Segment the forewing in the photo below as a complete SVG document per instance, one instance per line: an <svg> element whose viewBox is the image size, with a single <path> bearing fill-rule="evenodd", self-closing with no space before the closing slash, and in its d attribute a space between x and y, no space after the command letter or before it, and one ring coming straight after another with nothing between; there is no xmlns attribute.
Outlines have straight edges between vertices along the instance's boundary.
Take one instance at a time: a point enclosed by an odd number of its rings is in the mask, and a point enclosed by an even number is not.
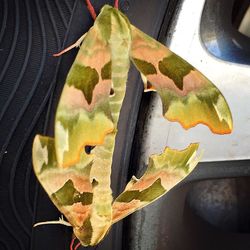
<svg viewBox="0 0 250 250"><path fill-rule="evenodd" d="M85 223L89 221L91 211L91 207L93 196L93 191L92 184L89 179L89 177L91 166L91 158L88 164L79 162L78 164L74 165L67 169L59 168L56 159L54 139L37 135L34 140L33 147L33 164L36 176L41 184L48 194L50 198L63 215L64 214L72 226L79 228L85 225L83 238L86 242L90 242L91 236L92 228L90 223Z"/></svg>
<svg viewBox="0 0 250 250"><path fill-rule="evenodd" d="M81 157L89 158L84 150L86 146L93 146L103 144L105 136L113 131L114 127L110 110L109 99L111 84L110 74L111 60L110 50L107 43L102 37L96 26L93 26L87 34L85 39L69 72L66 81L57 110L55 125L55 136L56 154L59 167L68 167L77 163Z"/></svg>
<svg viewBox="0 0 250 250"><path fill-rule="evenodd" d="M167 192L190 173L197 164L199 159L196 154L198 148L198 144L190 144L190 146L184 150L180 151L167 148L165 150L162 154L158 155L154 155L150 157L148 167L146 171L143 176L139 179L133 177L127 185L123 193L120 194L116 199L113 205L113 223L118 221L137 210L151 203L159 198Z"/></svg>
<svg viewBox="0 0 250 250"><path fill-rule="evenodd" d="M194 126L200 123L207 125L212 132L220 134L230 133L232 129L232 117L228 105L220 91L205 76L184 60L172 52L163 45L136 28L132 26L132 39L131 58L137 68L141 73L146 86L145 90L153 90L157 91L161 98L163 107L163 114L169 121L177 121L186 129Z"/></svg>
<svg viewBox="0 0 250 250"><path fill-rule="evenodd" d="M110 180L112 156L115 136L116 132L110 106L111 74L111 57L110 46L106 40L102 37L102 32L95 23L93 27L89 30L73 64L68 74L66 81L57 109L55 124L55 139L37 136L34 141L33 150L33 163L36 174L39 180L53 202L72 224L75 236L79 239L82 245L93 245L98 243L105 235L111 224L112 216L112 193L110 187Z"/></svg>

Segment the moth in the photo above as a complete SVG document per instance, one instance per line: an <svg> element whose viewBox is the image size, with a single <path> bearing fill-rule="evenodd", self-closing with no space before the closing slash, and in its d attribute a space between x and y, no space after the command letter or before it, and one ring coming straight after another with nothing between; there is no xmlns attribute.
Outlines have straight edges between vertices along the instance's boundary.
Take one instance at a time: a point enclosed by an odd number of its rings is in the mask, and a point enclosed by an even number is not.
<svg viewBox="0 0 250 250"><path fill-rule="evenodd" d="M87 1L88 6L95 20L94 25L74 44L57 55L61 54L76 46L80 46L77 56L67 76L65 85L56 112L54 138L38 135L34 139L32 155L34 170L38 179L54 204L68 221L59 220L58 223L72 226L74 234L79 240L79 245L88 246L98 244L105 236L113 224L139 209L158 199L191 172L200 159L197 153L198 144L191 144L184 150L176 150L167 147L162 154L150 156L148 168L140 179L133 177L119 196L113 200L110 184L111 168L118 122L122 103L125 95L127 78L130 64L134 64L141 75L144 83L145 91L156 91L160 96L162 103L164 117L170 121L178 122L186 129L201 123L209 127L213 133L226 134L232 132L232 118L228 105L220 91L201 73L188 63L163 45L141 31L131 24L126 16L118 10L118 0L114 8L106 4L96 18L92 5Z"/></svg>

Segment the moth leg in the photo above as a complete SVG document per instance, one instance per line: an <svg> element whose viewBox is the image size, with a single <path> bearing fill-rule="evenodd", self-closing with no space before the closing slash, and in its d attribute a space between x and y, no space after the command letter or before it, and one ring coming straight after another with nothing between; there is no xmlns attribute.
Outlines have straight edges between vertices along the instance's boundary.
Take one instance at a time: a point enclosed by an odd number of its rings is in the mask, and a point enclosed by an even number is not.
<svg viewBox="0 0 250 250"><path fill-rule="evenodd" d="M74 242L76 238L75 237L73 238L72 239L70 246L70 250L74 250L73 249Z"/></svg>
<svg viewBox="0 0 250 250"><path fill-rule="evenodd" d="M79 47L84 39L87 33L84 34L84 35L79 38L76 42L63 50L60 52L52 55L55 57L61 56L63 54L76 47Z"/></svg>
<svg viewBox="0 0 250 250"><path fill-rule="evenodd" d="M70 250L77 250L81 245L80 241L74 248L74 242L75 244L76 237L73 237L73 238L70 245Z"/></svg>
<svg viewBox="0 0 250 250"><path fill-rule="evenodd" d="M75 250L73 248L75 240L76 240L76 237L73 237L70 245L70 250Z"/></svg>
<svg viewBox="0 0 250 250"><path fill-rule="evenodd" d="M63 225L65 226L72 227L72 225L68 222L64 220L63 215L60 219L59 217L59 220L55 221L51 221L39 222L33 225L33 227L41 226L42 225L57 224Z"/></svg>
<svg viewBox="0 0 250 250"><path fill-rule="evenodd" d="M80 241L75 247L74 250L77 250L81 245Z"/></svg>

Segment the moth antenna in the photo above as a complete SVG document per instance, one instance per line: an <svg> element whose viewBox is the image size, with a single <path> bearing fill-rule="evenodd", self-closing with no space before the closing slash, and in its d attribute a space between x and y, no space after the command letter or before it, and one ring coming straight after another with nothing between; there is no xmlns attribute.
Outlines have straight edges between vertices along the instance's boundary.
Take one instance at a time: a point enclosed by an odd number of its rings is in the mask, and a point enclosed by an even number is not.
<svg viewBox="0 0 250 250"><path fill-rule="evenodd" d="M96 14L95 10L93 6L90 1L91 0L86 0L87 7L93 19L95 20L97 15Z"/></svg>
<svg viewBox="0 0 250 250"><path fill-rule="evenodd" d="M114 7L114 8L119 9L119 0L115 0Z"/></svg>
<svg viewBox="0 0 250 250"><path fill-rule="evenodd" d="M80 241L75 247L74 250L77 250L81 245Z"/></svg>

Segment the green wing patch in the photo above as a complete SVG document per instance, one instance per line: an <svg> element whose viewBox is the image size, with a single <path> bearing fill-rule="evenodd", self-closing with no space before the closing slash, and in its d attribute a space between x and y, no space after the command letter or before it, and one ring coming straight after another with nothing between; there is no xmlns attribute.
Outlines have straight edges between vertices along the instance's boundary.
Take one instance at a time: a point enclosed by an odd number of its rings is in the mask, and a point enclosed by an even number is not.
<svg viewBox="0 0 250 250"><path fill-rule="evenodd" d="M173 80L176 86L181 90L183 90L183 79L186 75L190 73L190 71L194 69L191 65L186 63L183 59L176 55L171 55L171 56L164 58L160 61L158 66L161 73L166 76Z"/></svg>
<svg viewBox="0 0 250 250"><path fill-rule="evenodd" d="M88 66L81 65L76 63L69 73L66 82L67 82L69 86L73 86L77 89L81 90L83 93L89 105L91 103L93 94L93 91L95 87L98 83L99 81L99 77L98 73L95 69Z"/></svg>
<svg viewBox="0 0 250 250"><path fill-rule="evenodd" d="M155 74L157 73L156 69L153 64L146 61L135 58L132 59L135 64L140 70L142 73L142 74L146 75Z"/></svg>
<svg viewBox="0 0 250 250"><path fill-rule="evenodd" d="M165 193L165 189L164 188L161 184L161 179L157 179L151 186L143 190L144 191L134 190L130 191L126 191L119 196L116 200L116 202L130 202L133 200L138 200L147 202L151 202L157 198L158 197Z"/></svg>
<svg viewBox="0 0 250 250"><path fill-rule="evenodd" d="M103 80L106 80L111 79L111 74L112 70L111 72L112 67L112 63L111 61L109 62L103 66L103 68L101 70L101 76Z"/></svg>
<svg viewBox="0 0 250 250"><path fill-rule="evenodd" d="M83 206L84 205L90 205L92 202L93 197L93 193L87 192L85 192L81 193L76 190L72 181L73 180L68 180L64 185L64 186L54 193L52 194L52 198L53 198L59 201L57 202L63 206L67 206L72 205L75 203L81 202Z"/></svg>

